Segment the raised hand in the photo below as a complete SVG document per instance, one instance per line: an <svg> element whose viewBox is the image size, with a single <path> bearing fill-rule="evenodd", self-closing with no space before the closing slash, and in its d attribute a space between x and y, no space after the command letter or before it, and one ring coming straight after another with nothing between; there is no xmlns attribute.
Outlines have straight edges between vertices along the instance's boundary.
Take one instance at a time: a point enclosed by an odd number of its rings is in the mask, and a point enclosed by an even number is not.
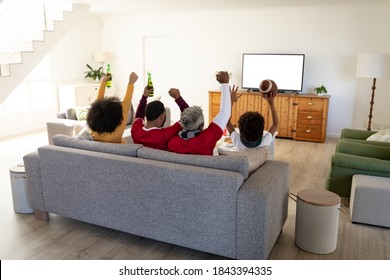
<svg viewBox="0 0 390 280"><path fill-rule="evenodd" d="M180 92L179 90L175 88L171 88L168 92L170 96L176 100L176 99L180 97Z"/></svg>
<svg viewBox="0 0 390 280"><path fill-rule="evenodd" d="M134 72L132 72L129 77L129 82L130 84L134 84L138 79L138 77L136 73Z"/></svg>
<svg viewBox="0 0 390 280"><path fill-rule="evenodd" d="M276 92L272 92L268 93L262 93L262 97L266 100L267 100L269 104L273 104L275 96L276 96Z"/></svg>
<svg viewBox="0 0 390 280"><path fill-rule="evenodd" d="M150 88L147 86L145 86L143 94L143 96L149 97L150 93L153 91L153 87L150 87Z"/></svg>
<svg viewBox="0 0 390 280"><path fill-rule="evenodd" d="M224 71L220 71L216 74L216 78L217 80L220 84L225 83L229 83L229 76L228 72Z"/></svg>
<svg viewBox="0 0 390 280"><path fill-rule="evenodd" d="M111 74L106 75L108 74L104 74L101 79L101 82L107 82L107 79L108 81L111 76Z"/></svg>
<svg viewBox="0 0 390 280"><path fill-rule="evenodd" d="M238 88L238 86L233 85L233 87L229 86L229 88L231 96L231 103L234 104L232 103L237 102L237 100L242 96L237 94Z"/></svg>

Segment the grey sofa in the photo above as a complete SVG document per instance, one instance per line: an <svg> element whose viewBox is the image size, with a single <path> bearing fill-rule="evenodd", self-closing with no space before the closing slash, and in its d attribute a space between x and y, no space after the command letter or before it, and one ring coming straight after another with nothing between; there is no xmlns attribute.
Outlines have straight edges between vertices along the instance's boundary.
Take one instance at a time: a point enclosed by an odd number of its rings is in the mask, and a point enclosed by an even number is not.
<svg viewBox="0 0 390 280"><path fill-rule="evenodd" d="M53 145L42 146L36 151L24 156L24 160L31 207L35 210L36 218L48 218L51 213L137 235L235 259L266 259L275 243L287 218L289 164L285 162L269 160L250 175L246 156L210 156L182 155L148 148L134 144L113 144L82 140L56 134L53 138Z"/></svg>

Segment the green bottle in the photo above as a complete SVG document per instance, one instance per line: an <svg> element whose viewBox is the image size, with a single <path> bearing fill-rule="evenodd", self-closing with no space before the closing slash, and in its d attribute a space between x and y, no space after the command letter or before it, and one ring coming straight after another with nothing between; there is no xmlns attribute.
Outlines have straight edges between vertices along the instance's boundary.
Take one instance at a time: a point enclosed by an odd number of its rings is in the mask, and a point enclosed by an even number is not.
<svg viewBox="0 0 390 280"><path fill-rule="evenodd" d="M151 73L149 72L147 73L148 77L148 82L147 87L148 89L152 89L153 88L153 84L151 76ZM149 95L149 97L153 97L154 95L154 90L152 90Z"/></svg>
<svg viewBox="0 0 390 280"><path fill-rule="evenodd" d="M108 78L106 82L107 89L108 87L109 89L112 85L112 78L111 73L110 64L107 64L107 78Z"/></svg>

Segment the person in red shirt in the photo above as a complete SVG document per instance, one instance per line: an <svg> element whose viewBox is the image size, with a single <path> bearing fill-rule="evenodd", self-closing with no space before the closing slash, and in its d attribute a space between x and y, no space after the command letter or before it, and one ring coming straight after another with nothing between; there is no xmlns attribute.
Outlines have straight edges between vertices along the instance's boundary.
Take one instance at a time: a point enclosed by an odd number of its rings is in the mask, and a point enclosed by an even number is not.
<svg viewBox="0 0 390 280"><path fill-rule="evenodd" d="M135 144L141 144L147 147L163 150L167 150L168 141L179 133L182 128L179 122L177 122L171 126L167 127L163 127L166 118L166 114L164 104L159 101L153 101L147 104L147 99L150 92L154 89L145 87L143 95L137 108L135 119L131 129L131 135ZM171 97L174 98L181 111L189 107L185 100L181 97L179 89L171 88L168 92ZM144 120L146 115L146 123Z"/></svg>
<svg viewBox="0 0 390 280"><path fill-rule="evenodd" d="M204 124L204 116L201 108L197 106L193 106L184 110L181 114L180 123L183 129L179 134L171 139L168 144L168 151L185 154L213 155L213 151L217 142L223 136L223 130L226 126L231 114L231 100L229 84L229 74L221 70L216 76L217 81L221 84L221 100L220 111L207 128L203 130Z"/></svg>

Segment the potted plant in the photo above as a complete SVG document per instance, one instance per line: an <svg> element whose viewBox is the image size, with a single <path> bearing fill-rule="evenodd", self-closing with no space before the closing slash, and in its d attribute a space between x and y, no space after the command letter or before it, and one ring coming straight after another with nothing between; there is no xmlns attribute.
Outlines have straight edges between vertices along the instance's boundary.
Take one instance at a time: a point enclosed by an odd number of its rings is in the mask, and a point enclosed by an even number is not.
<svg viewBox="0 0 390 280"><path fill-rule="evenodd" d="M327 90L325 86L323 85L319 86L321 87L315 87L314 89L315 93L320 95L325 94L327 94Z"/></svg>
<svg viewBox="0 0 390 280"><path fill-rule="evenodd" d="M94 69L88 64L86 64L86 65L89 70L85 71L85 78L89 78L93 79L93 80L98 82L105 73L103 71L103 67L99 67L98 69Z"/></svg>

